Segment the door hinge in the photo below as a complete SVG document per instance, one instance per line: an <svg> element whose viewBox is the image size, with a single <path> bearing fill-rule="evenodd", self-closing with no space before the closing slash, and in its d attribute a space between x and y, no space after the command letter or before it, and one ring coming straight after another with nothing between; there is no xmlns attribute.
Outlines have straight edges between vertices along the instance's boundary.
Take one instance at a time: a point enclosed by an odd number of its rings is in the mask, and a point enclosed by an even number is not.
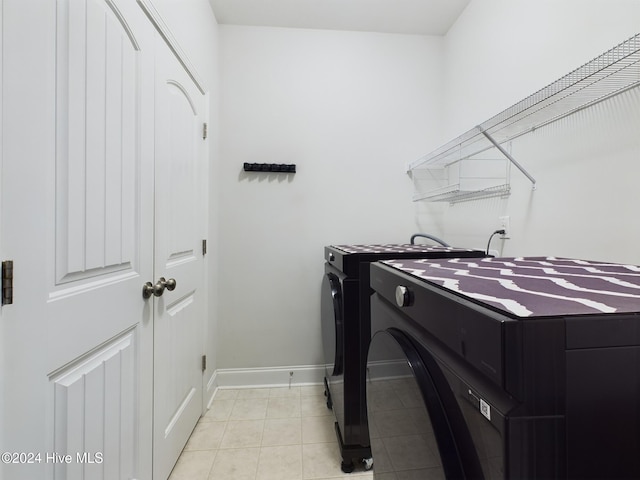
<svg viewBox="0 0 640 480"><path fill-rule="evenodd" d="M204 239L202 241L202 252L203 256L207 254L207 241L208 240Z"/></svg>
<svg viewBox="0 0 640 480"><path fill-rule="evenodd" d="M13 260L2 261L2 305L11 304L13 303Z"/></svg>
<svg viewBox="0 0 640 480"><path fill-rule="evenodd" d="M202 370L203 372L206 371L206 366L207 362L206 355L202 355Z"/></svg>
<svg viewBox="0 0 640 480"><path fill-rule="evenodd" d="M208 134L208 127L207 123L203 123L203 140L207 138Z"/></svg>

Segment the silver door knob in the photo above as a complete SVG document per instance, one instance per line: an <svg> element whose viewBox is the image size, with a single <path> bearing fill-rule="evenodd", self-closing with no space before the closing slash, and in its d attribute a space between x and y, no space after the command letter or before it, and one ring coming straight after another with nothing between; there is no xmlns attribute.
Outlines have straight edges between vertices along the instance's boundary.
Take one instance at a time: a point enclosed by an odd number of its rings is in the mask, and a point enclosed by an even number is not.
<svg viewBox="0 0 640 480"><path fill-rule="evenodd" d="M172 279L167 280L162 276L154 285L150 282L146 282L143 286L143 290L142 294L144 299L147 299L153 296L159 297L163 295L165 288L170 291L173 291L176 287L177 283L175 279L171 278Z"/></svg>
<svg viewBox="0 0 640 480"><path fill-rule="evenodd" d="M146 282L143 286L142 293L143 299L147 299L151 297L153 293L153 284L150 282Z"/></svg>
<svg viewBox="0 0 640 480"><path fill-rule="evenodd" d="M144 299L148 299L152 296L160 297L163 293L166 285L162 282L158 281L155 285L150 282L146 282L143 286L143 290L142 295Z"/></svg>
<svg viewBox="0 0 640 480"><path fill-rule="evenodd" d="M167 280L166 281L164 277L159 278L159 283L162 283L167 290L172 291L176 289L177 283L175 279L171 278Z"/></svg>

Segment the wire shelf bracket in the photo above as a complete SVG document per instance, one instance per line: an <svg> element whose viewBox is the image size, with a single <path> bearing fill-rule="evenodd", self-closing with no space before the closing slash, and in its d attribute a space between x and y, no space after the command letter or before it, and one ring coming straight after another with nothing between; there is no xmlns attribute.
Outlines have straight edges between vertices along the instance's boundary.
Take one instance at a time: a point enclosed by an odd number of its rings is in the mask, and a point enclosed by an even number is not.
<svg viewBox="0 0 640 480"><path fill-rule="evenodd" d="M525 170L520 163L514 159L512 155L508 152L485 130L480 126L477 127L484 136L516 167L531 181L533 190L537 189L536 188L536 182L535 178Z"/></svg>

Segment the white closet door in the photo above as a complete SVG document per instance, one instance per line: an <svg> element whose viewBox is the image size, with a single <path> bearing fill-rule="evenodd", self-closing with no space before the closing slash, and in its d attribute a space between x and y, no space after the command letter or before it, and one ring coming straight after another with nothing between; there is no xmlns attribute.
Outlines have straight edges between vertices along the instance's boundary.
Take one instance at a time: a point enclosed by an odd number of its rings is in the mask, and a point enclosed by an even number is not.
<svg viewBox="0 0 640 480"><path fill-rule="evenodd" d="M152 327L153 303L142 298L142 284L153 277L153 29L135 2L124 0L3 0L3 156L1 224L3 255L14 261L14 304L2 307L1 350L4 357L1 451L40 453L40 459L30 464L3 464L1 478L14 480L39 478L72 479L142 479L151 477L152 425ZM48 454L71 455L62 463Z"/></svg>
<svg viewBox="0 0 640 480"><path fill-rule="evenodd" d="M155 162L155 276L176 281L174 291L165 290L162 296L155 298L154 333L154 478L163 479L167 477L202 412L202 367L204 312L204 260L202 245L206 229L205 207L206 161L203 134L205 111L204 98L184 69L159 35L156 44Z"/></svg>

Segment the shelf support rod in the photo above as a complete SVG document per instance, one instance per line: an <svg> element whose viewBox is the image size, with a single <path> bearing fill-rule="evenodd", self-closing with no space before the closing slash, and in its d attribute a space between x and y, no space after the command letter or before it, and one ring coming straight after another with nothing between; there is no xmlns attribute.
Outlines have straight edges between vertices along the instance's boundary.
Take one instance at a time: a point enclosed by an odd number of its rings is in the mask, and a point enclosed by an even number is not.
<svg viewBox="0 0 640 480"><path fill-rule="evenodd" d="M536 180L514 159L512 155L508 152L488 133L480 126L477 127L480 131L499 151L521 171L532 183L532 187L535 191L536 187Z"/></svg>

